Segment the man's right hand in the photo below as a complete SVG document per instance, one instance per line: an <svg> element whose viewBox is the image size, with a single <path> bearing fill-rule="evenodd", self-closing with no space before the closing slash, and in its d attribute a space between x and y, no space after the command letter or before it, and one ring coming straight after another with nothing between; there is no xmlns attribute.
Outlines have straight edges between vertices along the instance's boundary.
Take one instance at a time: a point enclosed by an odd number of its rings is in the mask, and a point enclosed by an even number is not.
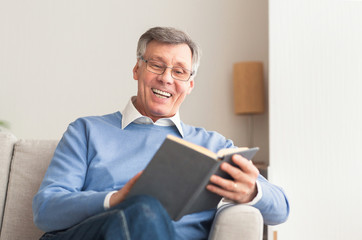
<svg viewBox="0 0 362 240"><path fill-rule="evenodd" d="M124 201L127 195L135 183L141 175L143 171L142 171L137 174L124 185L124 187L113 194L112 195L110 199L110 207L116 206L117 205L123 201Z"/></svg>

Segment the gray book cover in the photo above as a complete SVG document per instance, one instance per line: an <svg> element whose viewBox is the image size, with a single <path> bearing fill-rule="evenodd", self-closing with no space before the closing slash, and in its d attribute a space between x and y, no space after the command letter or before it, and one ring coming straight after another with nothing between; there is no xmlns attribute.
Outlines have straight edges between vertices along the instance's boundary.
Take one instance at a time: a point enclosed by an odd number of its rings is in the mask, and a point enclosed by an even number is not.
<svg viewBox="0 0 362 240"><path fill-rule="evenodd" d="M215 194L207 190L206 187L212 174L216 174L225 178L231 178L227 174L219 169L220 164L225 161L231 163L231 154L225 156L220 159L214 158L170 138L166 138L161 146L145 169L143 173L134 185L127 196L127 198L137 195L149 195L154 197L159 200L169 214L171 219L178 220L183 216L191 213L198 212L215 208L222 197ZM259 148L251 148L238 153L250 160L254 156Z"/></svg>

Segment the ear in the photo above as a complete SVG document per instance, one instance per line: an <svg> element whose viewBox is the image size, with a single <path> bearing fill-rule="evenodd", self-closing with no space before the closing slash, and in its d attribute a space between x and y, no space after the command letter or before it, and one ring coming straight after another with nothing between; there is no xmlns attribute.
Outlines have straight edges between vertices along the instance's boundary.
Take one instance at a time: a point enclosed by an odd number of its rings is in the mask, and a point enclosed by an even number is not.
<svg viewBox="0 0 362 240"><path fill-rule="evenodd" d="M189 84L189 88L187 94L190 94L192 91L194 87L194 79L190 79L188 83Z"/></svg>
<svg viewBox="0 0 362 240"><path fill-rule="evenodd" d="M138 80L139 76L139 72L138 74L139 68L139 63L137 60L136 64L133 69L133 76L134 80Z"/></svg>

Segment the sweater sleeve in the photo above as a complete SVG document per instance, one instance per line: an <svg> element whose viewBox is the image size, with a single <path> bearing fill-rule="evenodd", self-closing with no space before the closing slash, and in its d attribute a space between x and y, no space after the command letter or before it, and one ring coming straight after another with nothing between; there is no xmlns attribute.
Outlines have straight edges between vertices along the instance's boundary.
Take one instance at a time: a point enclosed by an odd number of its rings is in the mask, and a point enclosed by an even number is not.
<svg viewBox="0 0 362 240"><path fill-rule="evenodd" d="M286 221L288 217L289 213L289 202L287 197L282 188L275 185L266 180L263 176L259 175L258 181L262 190L262 197L253 206L259 209L263 217L265 224L270 225L274 225L282 223Z"/></svg>
<svg viewBox="0 0 362 240"><path fill-rule="evenodd" d="M86 124L80 119L69 125L69 126L59 143L38 192L34 197L32 206L33 212L34 222L37 227L46 232L64 229L68 228L91 216L104 211L103 203L108 192L88 191L83 191L83 188L87 172L88 163L87 156L88 149Z"/></svg>

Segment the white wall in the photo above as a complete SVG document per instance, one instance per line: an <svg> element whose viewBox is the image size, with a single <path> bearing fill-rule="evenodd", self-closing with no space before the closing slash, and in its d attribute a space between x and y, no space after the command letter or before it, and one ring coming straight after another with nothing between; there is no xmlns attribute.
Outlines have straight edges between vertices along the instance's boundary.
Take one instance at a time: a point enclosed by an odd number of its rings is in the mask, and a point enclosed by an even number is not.
<svg viewBox="0 0 362 240"><path fill-rule="evenodd" d="M130 96L136 94L136 81L133 81L131 72L135 62L136 43L140 35L149 28L155 26L174 26L187 31L200 45L204 51L199 74L196 79L196 88L181 109L181 116L185 122L220 132L240 145L247 145L247 116L234 116L232 101L232 63L239 61L257 60L265 62L266 71L268 67L267 20L267 1L241 0L217 1L187 0L180 2L160 0L153 1L83 0L66 0L58 1L36 0L5 0L0 2L0 120L8 120L11 124L11 130L20 138L59 138L70 122L81 116L105 114L123 109ZM255 142L264 150L257 156L262 160L268 158L267 114L256 117L256 133Z"/></svg>
<svg viewBox="0 0 362 240"><path fill-rule="evenodd" d="M283 186L289 195L291 204L291 214L287 223L274 228L278 231L278 240L362 239L361 217L362 213L362 81L362 1L289 1L273 0L269 4L270 23L270 74L269 79L270 93L270 177L272 181Z"/></svg>

